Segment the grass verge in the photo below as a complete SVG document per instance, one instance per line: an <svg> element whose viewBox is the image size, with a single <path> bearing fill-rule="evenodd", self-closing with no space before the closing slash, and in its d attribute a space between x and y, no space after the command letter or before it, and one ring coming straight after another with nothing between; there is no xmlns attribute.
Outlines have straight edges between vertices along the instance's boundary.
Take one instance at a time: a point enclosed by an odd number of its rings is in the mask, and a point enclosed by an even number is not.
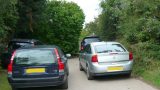
<svg viewBox="0 0 160 90"><path fill-rule="evenodd" d="M156 88L160 88L160 46L152 43L151 42L147 42L134 44L130 44L128 43L124 40L118 40L123 44L130 50L128 51L132 51L133 52L134 60L133 73L132 73L134 77L142 78L143 80L152 85L158 87Z"/></svg>
<svg viewBox="0 0 160 90"><path fill-rule="evenodd" d="M143 79L152 84L159 88L160 88L160 75L159 77L160 73L159 71L147 71L142 74Z"/></svg>
<svg viewBox="0 0 160 90"><path fill-rule="evenodd" d="M141 65L143 64L140 64L140 62L135 62L133 69L133 76L138 77L139 78L140 76L143 80L144 81L160 89L160 75L159 77L160 73L160 67L159 69L160 65L160 61L153 61L155 62L151 61L153 62L149 64L151 65L145 66L145 64Z"/></svg>
<svg viewBox="0 0 160 90"><path fill-rule="evenodd" d="M0 67L0 89L3 90L11 90L10 86L7 80L7 74L5 70L2 70Z"/></svg>

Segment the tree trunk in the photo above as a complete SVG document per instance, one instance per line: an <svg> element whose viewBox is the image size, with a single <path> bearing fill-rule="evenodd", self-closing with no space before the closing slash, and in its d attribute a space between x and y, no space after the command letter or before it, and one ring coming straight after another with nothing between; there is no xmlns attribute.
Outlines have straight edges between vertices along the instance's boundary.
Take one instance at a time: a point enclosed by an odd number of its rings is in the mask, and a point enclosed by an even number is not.
<svg viewBox="0 0 160 90"><path fill-rule="evenodd" d="M29 17L29 21L28 25L29 23L29 28L32 33L33 31L33 25L32 27L33 23L32 12L33 11L30 11L27 13Z"/></svg>

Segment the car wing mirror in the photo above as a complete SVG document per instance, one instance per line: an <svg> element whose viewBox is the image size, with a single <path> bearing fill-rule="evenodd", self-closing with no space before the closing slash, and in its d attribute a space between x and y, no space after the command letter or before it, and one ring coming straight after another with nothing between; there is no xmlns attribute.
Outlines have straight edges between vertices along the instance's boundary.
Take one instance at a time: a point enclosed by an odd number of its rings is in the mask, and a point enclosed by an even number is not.
<svg viewBox="0 0 160 90"><path fill-rule="evenodd" d="M71 57L71 54L66 54L66 57L69 58Z"/></svg>

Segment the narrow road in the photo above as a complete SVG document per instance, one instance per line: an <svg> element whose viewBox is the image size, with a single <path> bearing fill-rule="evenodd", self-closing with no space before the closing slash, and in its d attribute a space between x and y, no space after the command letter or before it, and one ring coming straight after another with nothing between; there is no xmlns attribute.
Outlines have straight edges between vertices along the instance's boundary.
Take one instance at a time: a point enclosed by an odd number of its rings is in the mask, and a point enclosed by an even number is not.
<svg viewBox="0 0 160 90"><path fill-rule="evenodd" d="M79 70L78 58L74 58L76 59L70 59L69 62L70 69L69 82L69 89L67 90L158 90L149 85L139 80L132 78L127 78L123 76L114 76L98 77L94 79L96 80L87 80L86 73L82 71Z"/></svg>
<svg viewBox="0 0 160 90"><path fill-rule="evenodd" d="M75 59L69 59L69 67L70 71L69 78L69 86L68 90L159 90L145 83L144 82L134 78L127 78L123 76L112 76L100 77L96 77L95 80L87 80L86 73L82 71L79 70L79 65L78 58L73 58ZM47 88L34 88L33 90L60 90L62 89L57 89L53 87L49 87ZM27 88L26 90L28 90ZM31 90L33 89L29 89Z"/></svg>

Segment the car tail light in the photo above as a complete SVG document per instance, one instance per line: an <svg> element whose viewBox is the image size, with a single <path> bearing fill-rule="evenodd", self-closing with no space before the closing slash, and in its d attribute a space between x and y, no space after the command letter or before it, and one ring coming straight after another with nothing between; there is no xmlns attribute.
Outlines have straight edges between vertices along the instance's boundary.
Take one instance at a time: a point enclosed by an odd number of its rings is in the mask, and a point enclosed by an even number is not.
<svg viewBox="0 0 160 90"><path fill-rule="evenodd" d="M58 62L58 65L59 73L63 73L64 71L64 64L61 59L60 57L57 49L54 49Z"/></svg>
<svg viewBox="0 0 160 90"><path fill-rule="evenodd" d="M129 60L133 60L133 55L130 51L129 56Z"/></svg>
<svg viewBox="0 0 160 90"><path fill-rule="evenodd" d="M6 46L5 51L8 51L8 48Z"/></svg>
<svg viewBox="0 0 160 90"><path fill-rule="evenodd" d="M8 74L10 74L11 76L13 67L13 62L16 52L17 51L14 51L11 58L10 62L8 66Z"/></svg>
<svg viewBox="0 0 160 90"><path fill-rule="evenodd" d="M93 55L92 58L92 60L90 61L94 62L98 62L98 60L97 55Z"/></svg>
<svg viewBox="0 0 160 90"><path fill-rule="evenodd" d="M81 48L82 51L84 49L82 45Z"/></svg>

